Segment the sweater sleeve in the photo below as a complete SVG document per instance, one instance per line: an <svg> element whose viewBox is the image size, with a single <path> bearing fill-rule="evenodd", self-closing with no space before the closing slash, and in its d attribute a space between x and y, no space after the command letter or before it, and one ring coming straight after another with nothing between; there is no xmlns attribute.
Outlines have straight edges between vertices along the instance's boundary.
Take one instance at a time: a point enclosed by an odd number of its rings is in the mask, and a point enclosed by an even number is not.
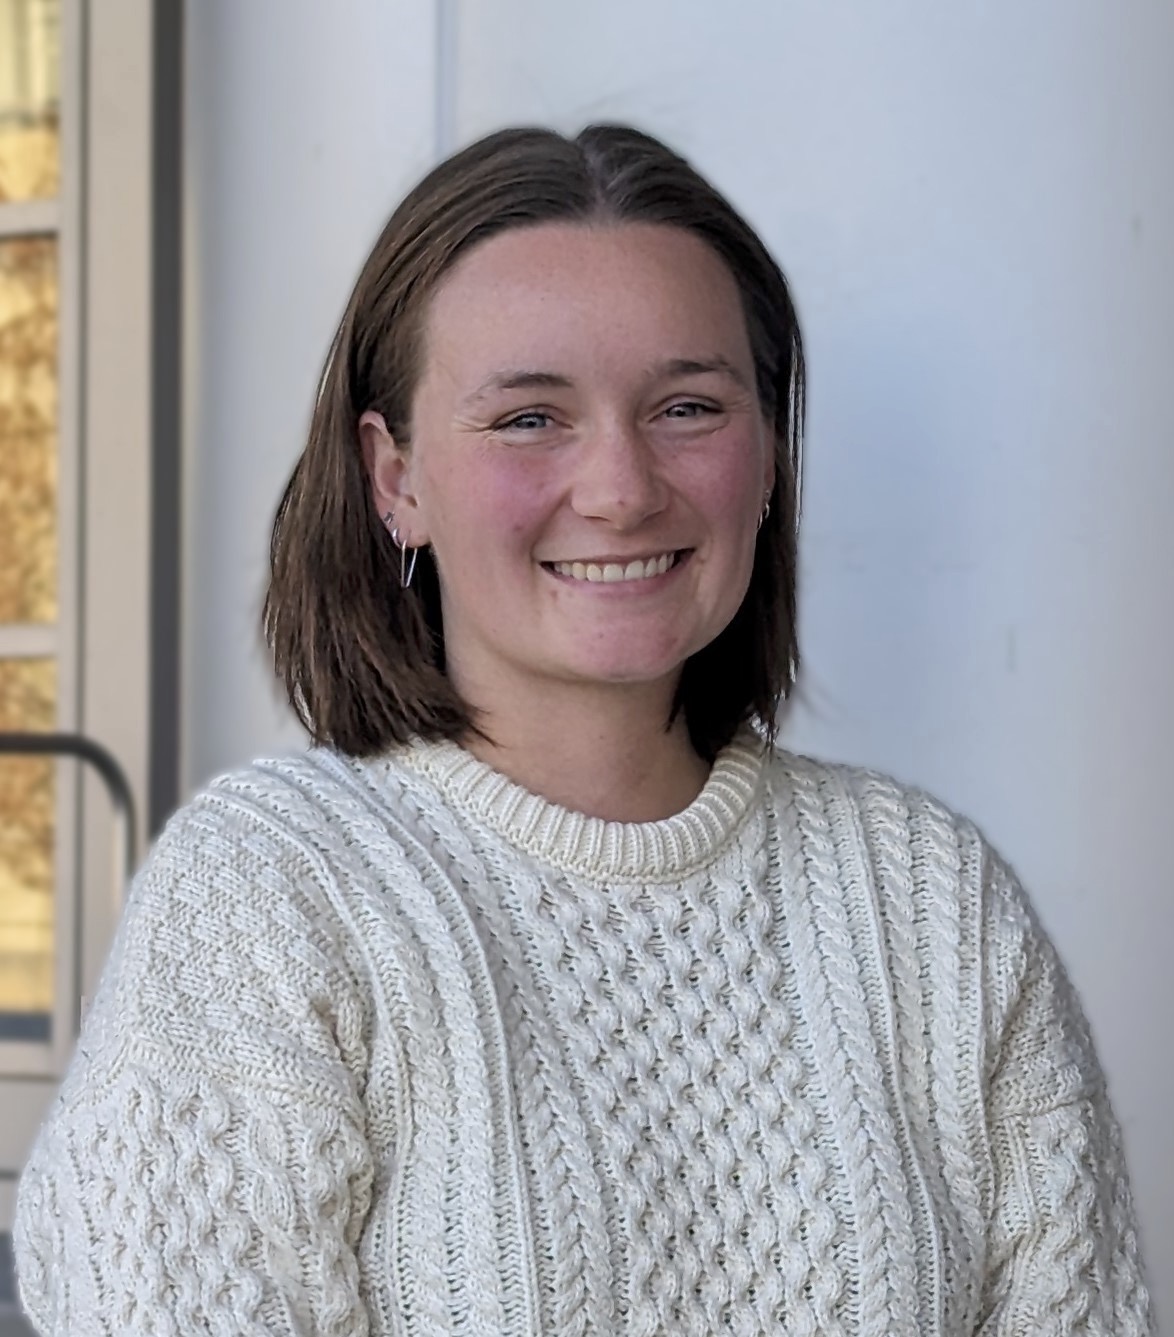
<svg viewBox="0 0 1174 1337"><path fill-rule="evenodd" d="M1152 1337L1153 1325L1139 1254L1137 1229L1120 1132L1083 1010L1058 956L1010 871L993 856L989 863L985 912L987 1025L988 1029L987 1120L994 1174L981 1334L985 1337L1057 1337L1077 1333L1091 1337Z"/></svg>
<svg viewBox="0 0 1174 1337"><path fill-rule="evenodd" d="M362 1001L342 964L321 893L324 879L313 857L245 813L246 805L211 795L175 818L137 879L60 1094L41 1129L19 1187L14 1240L21 1298L34 1327L43 1334L332 1334L359 1337L369 1329L359 1287L356 1251L373 1182L358 1077L362 1061Z"/></svg>

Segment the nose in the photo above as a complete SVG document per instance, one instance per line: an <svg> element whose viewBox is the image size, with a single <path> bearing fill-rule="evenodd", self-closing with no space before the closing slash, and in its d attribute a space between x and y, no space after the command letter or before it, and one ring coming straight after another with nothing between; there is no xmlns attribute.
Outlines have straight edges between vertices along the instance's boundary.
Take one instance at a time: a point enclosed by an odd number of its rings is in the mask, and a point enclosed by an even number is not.
<svg viewBox="0 0 1174 1337"><path fill-rule="evenodd" d="M617 529L629 530L665 508L668 491L654 447L645 437L637 424L615 421L599 426L583 443L572 492L572 506L582 517L606 521Z"/></svg>

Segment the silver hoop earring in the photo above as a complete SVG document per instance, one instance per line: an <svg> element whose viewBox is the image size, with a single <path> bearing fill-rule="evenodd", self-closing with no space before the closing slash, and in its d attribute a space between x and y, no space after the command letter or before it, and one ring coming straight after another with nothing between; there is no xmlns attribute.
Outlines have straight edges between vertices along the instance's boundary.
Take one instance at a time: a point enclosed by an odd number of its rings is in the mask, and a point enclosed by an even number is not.
<svg viewBox="0 0 1174 1337"><path fill-rule="evenodd" d="M419 550L417 547L408 547L394 523L394 514L390 511L383 516L383 523L390 528L390 536L400 551L400 576L401 588L409 588L413 578ZM409 560L408 556L409 550L411 555Z"/></svg>
<svg viewBox="0 0 1174 1337"><path fill-rule="evenodd" d="M758 519L756 528L756 532L761 531L762 527L770 513L770 501L768 496L766 500L762 511Z"/></svg>

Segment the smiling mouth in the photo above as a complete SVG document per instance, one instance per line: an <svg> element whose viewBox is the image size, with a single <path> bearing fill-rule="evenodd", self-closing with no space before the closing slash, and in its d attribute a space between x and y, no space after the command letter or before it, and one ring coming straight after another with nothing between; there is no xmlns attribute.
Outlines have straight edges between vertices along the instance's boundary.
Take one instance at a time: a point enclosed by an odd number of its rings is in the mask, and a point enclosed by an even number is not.
<svg viewBox="0 0 1174 1337"><path fill-rule="evenodd" d="M688 550L675 550L643 559L635 559L626 563L612 562L543 562L543 566L550 571L573 580L591 583L614 583L647 580L662 575L680 563L687 554Z"/></svg>

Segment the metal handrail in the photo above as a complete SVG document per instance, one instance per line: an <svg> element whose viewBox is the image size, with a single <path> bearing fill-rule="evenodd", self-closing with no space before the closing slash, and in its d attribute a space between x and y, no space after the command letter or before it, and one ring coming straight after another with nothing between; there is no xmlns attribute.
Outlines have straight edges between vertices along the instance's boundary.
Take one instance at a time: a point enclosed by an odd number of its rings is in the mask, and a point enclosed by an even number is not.
<svg viewBox="0 0 1174 1337"><path fill-rule="evenodd" d="M120 867L116 872L116 885L124 892L135 862L137 843L137 824L134 797L125 772L113 754L102 745L79 733L36 732L0 732L0 755L72 757L89 763L100 774L123 828Z"/></svg>
<svg viewBox="0 0 1174 1337"><path fill-rule="evenodd" d="M135 863L137 844L137 820L133 794L125 772L114 756L102 745L78 733L0 731L0 755L43 756L74 759L88 763L98 772L104 782L122 832L122 840L115 842L114 884L120 897L124 895ZM80 1022L83 1002L81 952L75 943L73 967L73 1027L75 1035ZM81 913L80 889L79 885L75 890L75 913Z"/></svg>

